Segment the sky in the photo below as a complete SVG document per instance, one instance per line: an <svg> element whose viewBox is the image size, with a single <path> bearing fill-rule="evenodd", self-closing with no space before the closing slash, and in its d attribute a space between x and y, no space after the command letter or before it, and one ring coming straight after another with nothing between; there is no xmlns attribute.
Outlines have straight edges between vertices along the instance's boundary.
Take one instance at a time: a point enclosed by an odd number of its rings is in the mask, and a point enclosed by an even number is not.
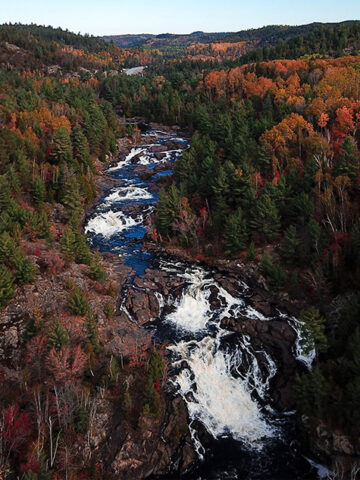
<svg viewBox="0 0 360 480"><path fill-rule="evenodd" d="M335 22L352 19L360 19L360 0L228 0L64 0L0 0L0 23L10 22L33 23L44 25L60 26L74 32L102 35L136 33L190 33L194 31L219 32L234 31L274 24L300 25L315 21L328 22Z"/></svg>

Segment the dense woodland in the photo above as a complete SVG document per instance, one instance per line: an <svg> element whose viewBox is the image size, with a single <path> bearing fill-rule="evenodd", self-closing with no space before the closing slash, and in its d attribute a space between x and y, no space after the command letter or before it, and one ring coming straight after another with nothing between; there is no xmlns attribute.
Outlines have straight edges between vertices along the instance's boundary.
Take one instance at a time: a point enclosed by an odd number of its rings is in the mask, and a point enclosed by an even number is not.
<svg viewBox="0 0 360 480"><path fill-rule="evenodd" d="M9 25L0 27L0 307L7 308L17 289L47 275L55 275L76 263L87 266L87 275L111 300L111 288L98 255L90 252L80 226L83 209L96 195L94 179L98 168L116 149L116 138L132 133L120 128L116 113L185 127L193 135L190 147L175 164L174 174L162 190L150 231L152 239L163 244L179 245L206 259L222 257L256 263L271 289L305 305L300 317L306 324L309 346L316 345L319 353L313 370L296 381L300 411L308 415L314 428L321 422L356 438L360 427L358 407L360 403L360 157L360 56L356 56L360 39L360 26L356 23L318 29L276 44L246 52L227 45L228 40L203 47L211 58L200 59L189 54L188 50L164 63L161 52L138 48L125 50L92 37L84 37L48 27ZM69 280L65 286L69 294L68 314L49 322L33 312L23 339L26 362L17 366L23 373L22 380L8 379L2 366L0 372L5 386L0 394L0 478L15 478L21 471L26 479L65 478L69 471L88 472L96 468L66 448L69 438L85 438L89 420L89 402L82 401L81 391L94 389L83 379L87 368L103 361L95 320L84 291ZM164 372L163 358L154 351L135 355L129 346L129 365L145 369L147 382L143 399L137 407L157 417L161 405L159 380ZM72 414L58 411L51 428L41 424L41 399L47 398L47 408L59 409L59 402L72 401ZM137 63L149 64L146 75L132 78L118 72L124 67ZM82 319L85 333L80 343L68 318L69 313ZM105 387L115 388L120 366L111 360ZM120 405L124 415L134 415L128 394ZM106 304L106 317L112 318L112 302ZM55 457L52 442L57 440L60 454ZM210 55L211 51L230 53L226 55ZM49 73L48 66L60 66Z"/></svg>

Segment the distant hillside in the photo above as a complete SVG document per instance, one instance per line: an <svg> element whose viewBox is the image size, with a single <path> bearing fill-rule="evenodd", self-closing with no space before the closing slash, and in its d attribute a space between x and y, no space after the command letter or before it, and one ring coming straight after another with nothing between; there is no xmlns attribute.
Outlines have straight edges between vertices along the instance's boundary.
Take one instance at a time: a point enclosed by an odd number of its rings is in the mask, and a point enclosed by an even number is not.
<svg viewBox="0 0 360 480"><path fill-rule="evenodd" d="M223 41L229 42L252 41L259 41L258 46L263 46L270 45L268 46L276 45L279 40L289 41L294 36L306 35L322 27L327 27L332 28L342 26L350 25L357 20L350 20L348 21L333 23L324 23L316 22L309 24L296 26L282 25L271 25L256 29L245 30L234 33L230 33L223 38Z"/></svg>
<svg viewBox="0 0 360 480"><path fill-rule="evenodd" d="M132 35L128 34L124 35L114 35L101 37L108 42L112 42L118 46L125 48L140 46L151 49L157 49L165 50L171 48L183 47L183 48L195 43L207 43L216 41L230 34L228 32L208 33L198 31L190 34L175 34L165 33L157 35L145 34Z"/></svg>
<svg viewBox="0 0 360 480"><path fill-rule="evenodd" d="M170 54L174 54L179 53L190 47L193 48L193 54L205 54L211 57L215 51L208 50L211 44L218 43L228 44L233 43L242 44L240 47L235 49L235 57L257 47L271 47L277 45L279 41L288 41L295 37L304 36L308 35L322 28L326 29L343 28L351 26L356 20L351 20L337 23L321 23L317 22L305 25L296 26L280 25L272 25L256 29L245 30L237 32L220 32L216 33L194 32L190 34L170 34L168 33L156 35L147 34L131 35L121 35L105 36L101 38L108 42L112 42L116 45L124 48L135 47L142 47L146 49L157 49ZM198 49L192 47L197 45L199 45ZM215 49L218 55L218 49ZM211 49L214 50L212 45Z"/></svg>

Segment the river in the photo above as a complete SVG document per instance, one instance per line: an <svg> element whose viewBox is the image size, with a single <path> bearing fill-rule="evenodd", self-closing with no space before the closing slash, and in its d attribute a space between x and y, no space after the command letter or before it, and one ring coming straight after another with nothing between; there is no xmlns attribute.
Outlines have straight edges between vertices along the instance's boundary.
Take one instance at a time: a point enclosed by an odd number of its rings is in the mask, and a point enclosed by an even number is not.
<svg viewBox="0 0 360 480"><path fill-rule="evenodd" d="M279 311L268 316L256 310L250 301L251 291L245 283L233 276L230 284L214 269L195 263L191 264L142 250L142 240L146 232L147 221L158 199L157 183L161 177L171 175L172 164L188 144L187 140L170 133L150 129L143 138L146 143L133 148L128 155L108 170L108 174L121 181L121 186L114 188L105 195L88 221L85 229L92 247L122 256L126 264L133 268L134 278L143 276L150 267L182 285L180 293L174 295L171 289L154 291L160 313L152 320L152 330L158 341L169 343L172 365L169 382L173 385L173 390L184 399L187 408L191 438L199 459L195 468L180 477L193 480L228 479L259 479L286 480L324 478L320 469L312 467L299 450L294 412L277 408L275 385L280 385L283 367L277 353L279 340L271 347L254 336L226 326L230 319L238 319L273 332L285 325L293 332L288 354L300 369L311 368L314 352L304 355L299 342L299 324L295 319ZM177 472L165 478L180 478Z"/></svg>

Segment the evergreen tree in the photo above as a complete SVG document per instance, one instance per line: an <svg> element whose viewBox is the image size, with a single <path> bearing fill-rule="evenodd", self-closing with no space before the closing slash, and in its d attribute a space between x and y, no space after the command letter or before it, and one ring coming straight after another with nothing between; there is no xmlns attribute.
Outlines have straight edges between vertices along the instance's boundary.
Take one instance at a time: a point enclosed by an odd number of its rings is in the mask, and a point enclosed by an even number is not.
<svg viewBox="0 0 360 480"><path fill-rule="evenodd" d="M96 252L92 257L89 269L89 274L90 278L101 283L103 283L106 279L106 273L101 264L101 262L102 258L100 253Z"/></svg>
<svg viewBox="0 0 360 480"><path fill-rule="evenodd" d="M32 193L35 205L39 205L44 201L45 197L45 185L44 183L39 176L35 176L32 182Z"/></svg>
<svg viewBox="0 0 360 480"><path fill-rule="evenodd" d="M87 335L88 339L92 346L93 350L94 353L97 354L101 352L101 347L99 343L98 337L98 333L96 324L95 317L92 312L88 312L86 319L86 325Z"/></svg>
<svg viewBox="0 0 360 480"><path fill-rule="evenodd" d="M247 257L249 261L254 261L256 258L256 252L255 245L253 241L251 241L249 248Z"/></svg>
<svg viewBox="0 0 360 480"><path fill-rule="evenodd" d="M336 164L333 171L333 176L346 176L350 178L353 183L356 183L360 170L360 156L357 147L356 143L352 137L349 136L344 139L342 146L342 149Z"/></svg>
<svg viewBox="0 0 360 480"><path fill-rule="evenodd" d="M16 255L17 248L18 248L15 242L13 237L7 232L4 232L0 234L0 262L5 262L9 265L13 265L14 260Z"/></svg>
<svg viewBox="0 0 360 480"><path fill-rule="evenodd" d="M57 350L60 350L62 346L67 345L69 345L70 341L69 335L65 329L58 320L56 320L48 336L49 344Z"/></svg>
<svg viewBox="0 0 360 480"><path fill-rule="evenodd" d="M77 263L89 265L91 264L92 258L90 250L88 245L86 241L86 237L80 232L76 232L75 235L75 254L76 258L75 258Z"/></svg>
<svg viewBox="0 0 360 480"><path fill-rule="evenodd" d="M53 163L58 164L64 163L69 164L73 164L72 149L69 131L64 127L59 127L54 134L52 142L51 149L50 157Z"/></svg>
<svg viewBox="0 0 360 480"><path fill-rule="evenodd" d="M78 315L83 316L87 314L89 310L89 305L86 296L82 290L77 286L76 285L70 295L69 307L72 312L76 315Z"/></svg>
<svg viewBox="0 0 360 480"><path fill-rule="evenodd" d="M10 272L4 265L0 264L0 307L3 307L7 305L14 294L15 291L13 287L13 277Z"/></svg>
<svg viewBox="0 0 360 480"><path fill-rule="evenodd" d="M278 211L274 202L268 194L263 194L258 200L251 220L250 225L253 231L263 237L266 241L271 241L279 234L280 228L280 220L279 216Z"/></svg>
<svg viewBox="0 0 360 480"><path fill-rule="evenodd" d="M18 251L14 259L15 275L15 282L19 284L26 284L34 282L35 278L35 267L33 263L30 259L26 258L25 254L21 251Z"/></svg>
<svg viewBox="0 0 360 480"><path fill-rule="evenodd" d="M75 260L76 252L76 238L75 234L72 229L73 228L67 227L64 231L61 240L61 251L67 259L68 260Z"/></svg>
<svg viewBox="0 0 360 480"><path fill-rule="evenodd" d="M302 323L302 329L303 337L301 342L302 346L307 353L315 347L318 351L325 351L328 345L327 338L325 334L325 319L321 316L319 311L315 307L311 307L306 310L303 310L300 314L300 318L299 318Z"/></svg>
<svg viewBox="0 0 360 480"><path fill-rule="evenodd" d="M173 183L170 188L168 193L163 189L160 190L157 210L156 225L160 234L171 234L171 227L178 215L180 207L180 198L179 193L174 183Z"/></svg>
<svg viewBox="0 0 360 480"><path fill-rule="evenodd" d="M235 212L230 214L225 224L224 243L225 241L225 254L232 257L236 257L239 251L245 249L248 237L246 220L243 218L243 214L240 208Z"/></svg>
<svg viewBox="0 0 360 480"><path fill-rule="evenodd" d="M297 234L296 228L292 225L286 230L283 245L281 251L281 256L284 263L289 266L293 266L300 263L299 252L300 241Z"/></svg>
<svg viewBox="0 0 360 480"><path fill-rule="evenodd" d="M94 172L94 166L91 160L88 143L87 139L82 130L80 126L76 126L73 130L71 135L71 139L73 150L73 156L78 162L81 167L83 172L87 173L88 169Z"/></svg>

